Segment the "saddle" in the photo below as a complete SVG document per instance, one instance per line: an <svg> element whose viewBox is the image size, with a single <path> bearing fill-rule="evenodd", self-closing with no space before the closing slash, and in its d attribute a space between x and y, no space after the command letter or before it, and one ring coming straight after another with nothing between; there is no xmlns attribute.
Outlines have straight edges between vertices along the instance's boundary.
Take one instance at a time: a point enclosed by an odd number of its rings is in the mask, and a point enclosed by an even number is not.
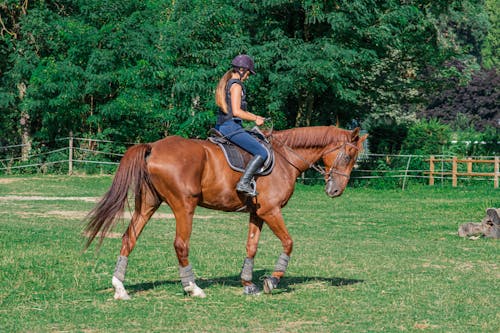
<svg viewBox="0 0 500 333"><path fill-rule="evenodd" d="M229 165L232 169L238 172L244 172L247 164L251 158L252 155L231 142L221 133L215 129L213 127L209 132L208 140L213 143L218 145L222 150ZM268 175L273 170L274 164L274 154L271 143L267 139L263 133L256 127L246 131L257 139L262 146L266 149L268 156L263 166L257 171L255 175L264 176Z"/></svg>

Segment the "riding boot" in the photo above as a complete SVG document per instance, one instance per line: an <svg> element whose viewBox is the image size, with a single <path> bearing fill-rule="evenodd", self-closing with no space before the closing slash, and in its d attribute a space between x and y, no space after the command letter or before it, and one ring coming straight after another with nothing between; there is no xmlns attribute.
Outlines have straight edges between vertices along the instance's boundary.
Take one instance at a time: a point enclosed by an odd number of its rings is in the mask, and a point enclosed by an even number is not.
<svg viewBox="0 0 500 333"><path fill-rule="evenodd" d="M256 189L251 187L251 182L254 175L258 169L262 167L265 161L260 155L255 155L249 162L245 170L236 187L237 191L245 194L252 197L257 195Z"/></svg>

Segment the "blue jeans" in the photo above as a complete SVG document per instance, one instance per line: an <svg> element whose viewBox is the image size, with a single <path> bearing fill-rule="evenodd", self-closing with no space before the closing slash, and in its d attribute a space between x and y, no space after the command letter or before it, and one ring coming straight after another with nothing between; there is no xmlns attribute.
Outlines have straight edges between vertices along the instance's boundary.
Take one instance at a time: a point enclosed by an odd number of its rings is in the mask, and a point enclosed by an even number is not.
<svg viewBox="0 0 500 333"><path fill-rule="evenodd" d="M260 155L265 161L268 156L267 151L258 141L258 140L244 130L241 124L241 119L234 119L229 120L220 125L216 125L216 129L220 132L230 141L243 149L253 155Z"/></svg>

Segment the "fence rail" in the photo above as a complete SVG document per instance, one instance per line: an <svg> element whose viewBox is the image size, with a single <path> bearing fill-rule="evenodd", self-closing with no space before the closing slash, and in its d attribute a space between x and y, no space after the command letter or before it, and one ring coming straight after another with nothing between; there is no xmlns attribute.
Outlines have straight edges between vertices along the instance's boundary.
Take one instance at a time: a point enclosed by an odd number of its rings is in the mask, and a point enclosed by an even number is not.
<svg viewBox="0 0 500 333"><path fill-rule="evenodd" d="M397 155L369 154L363 153L358 157L357 166L351 175L351 179L372 182L378 180L389 180L398 181L404 191L407 181L412 180L435 185L436 181L451 181L452 186L457 186L458 180L475 181L492 181L495 188L499 187L499 156L488 156L459 158L455 156L437 155L431 156L425 155ZM6 174L18 172L33 173L65 172L71 174L78 172L84 172L90 168L95 172L100 168L101 172L111 173L118 164L125 148L134 143L71 137L59 139L50 150L42 144L40 146L32 145L32 155L23 157L21 153L22 145L0 146L0 174ZM321 180L321 175L308 171L301 176L301 181L312 181ZM121 147L121 151L117 151L117 147Z"/></svg>
<svg viewBox="0 0 500 333"><path fill-rule="evenodd" d="M499 171L500 159L497 155L491 159L475 159L471 157L464 159L460 159L456 157L452 157L451 159L437 158L434 156L430 156L429 163L429 171L425 173L429 174L429 185L434 185L435 176L451 175L452 183L453 188L457 186L457 180L459 176L472 177L489 177L493 178L494 188L499 188L499 182L500 173ZM493 164L492 172L473 172L473 164ZM451 171L443 171L445 170L436 171L435 166L436 163L451 163L452 165ZM459 164L466 164L467 172L458 172Z"/></svg>

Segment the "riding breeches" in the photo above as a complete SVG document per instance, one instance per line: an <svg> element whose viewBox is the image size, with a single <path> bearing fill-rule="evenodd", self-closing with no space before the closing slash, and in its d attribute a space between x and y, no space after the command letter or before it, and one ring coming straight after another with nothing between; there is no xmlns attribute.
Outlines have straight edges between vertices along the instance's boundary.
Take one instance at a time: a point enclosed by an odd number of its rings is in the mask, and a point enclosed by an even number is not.
<svg viewBox="0 0 500 333"><path fill-rule="evenodd" d="M220 125L216 126L216 129L222 134L230 141L241 148L253 155L260 155L265 162L268 156L267 150L258 142L258 140L244 130L239 119L235 120L234 118L231 120L229 120Z"/></svg>

